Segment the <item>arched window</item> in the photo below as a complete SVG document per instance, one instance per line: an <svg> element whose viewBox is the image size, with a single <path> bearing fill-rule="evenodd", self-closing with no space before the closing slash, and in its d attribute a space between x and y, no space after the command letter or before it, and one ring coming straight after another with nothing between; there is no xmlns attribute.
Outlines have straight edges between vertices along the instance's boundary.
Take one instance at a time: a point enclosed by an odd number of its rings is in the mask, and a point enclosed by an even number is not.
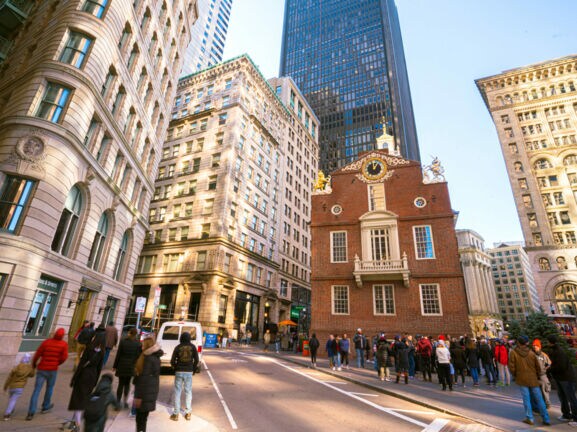
<svg viewBox="0 0 577 432"><path fill-rule="evenodd" d="M540 159L535 162L534 167L537 170L551 168L551 163L546 159Z"/></svg>
<svg viewBox="0 0 577 432"><path fill-rule="evenodd" d="M540 270L545 271L551 271L549 259L542 257L540 258L539 259L539 266ZM577 256L576 259L577 261Z"/></svg>
<svg viewBox="0 0 577 432"><path fill-rule="evenodd" d="M123 276L127 253L129 245L130 233L127 229L124 234L119 248L114 269L113 276L115 280L120 281Z"/></svg>
<svg viewBox="0 0 577 432"><path fill-rule="evenodd" d="M570 283L563 283L555 288L555 298L557 305L556 310L561 314L565 314L574 315L577 310L577 285Z"/></svg>
<svg viewBox="0 0 577 432"><path fill-rule="evenodd" d="M577 165L577 155L573 154L566 156L563 160L563 164L566 166Z"/></svg>
<svg viewBox="0 0 577 432"><path fill-rule="evenodd" d="M567 265L566 261L564 257L557 257L556 260L557 265L559 270L565 270L568 268Z"/></svg>
<svg viewBox="0 0 577 432"><path fill-rule="evenodd" d="M75 185L69 192L53 239L51 247L53 251L60 253L65 256L69 256L79 220L83 205L82 195L80 189Z"/></svg>
<svg viewBox="0 0 577 432"><path fill-rule="evenodd" d="M98 270L102 257L107 235L109 222L107 214L103 213L100 218L95 236L93 242L87 263L88 267L93 269Z"/></svg>

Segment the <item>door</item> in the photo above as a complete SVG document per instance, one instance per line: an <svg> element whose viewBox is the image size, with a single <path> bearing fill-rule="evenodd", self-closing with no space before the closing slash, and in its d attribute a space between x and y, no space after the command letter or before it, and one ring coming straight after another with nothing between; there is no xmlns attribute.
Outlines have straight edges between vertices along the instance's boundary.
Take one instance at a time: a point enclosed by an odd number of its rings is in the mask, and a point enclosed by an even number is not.
<svg viewBox="0 0 577 432"><path fill-rule="evenodd" d="M94 292L85 287L81 287L76 300L75 305L75 310L72 319L68 335L68 340L69 350L74 351L76 347L76 342L74 338L77 331L82 325L83 322L86 318L90 304L91 299Z"/></svg>

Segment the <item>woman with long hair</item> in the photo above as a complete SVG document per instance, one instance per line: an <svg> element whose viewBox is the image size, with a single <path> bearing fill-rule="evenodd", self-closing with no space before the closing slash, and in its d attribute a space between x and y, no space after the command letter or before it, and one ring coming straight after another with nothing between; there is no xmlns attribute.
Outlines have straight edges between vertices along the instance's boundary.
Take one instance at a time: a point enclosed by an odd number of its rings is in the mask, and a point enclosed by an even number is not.
<svg viewBox="0 0 577 432"><path fill-rule="evenodd" d="M85 409L91 394L98 381L102 369L105 347L105 333L97 331L83 353L71 381L72 392L69 403L68 410L73 411L73 417L68 429L75 431L81 431L81 426L82 414Z"/></svg>
<svg viewBox="0 0 577 432"><path fill-rule="evenodd" d="M159 377L161 368L160 358L164 353L153 337L143 340L142 347L142 352L136 362L134 383L135 387L134 398L134 407L136 410L136 432L146 432L147 419L150 411L154 411L156 407L156 402L159 391Z"/></svg>
<svg viewBox="0 0 577 432"><path fill-rule="evenodd" d="M123 408L128 408L127 400L130 388L130 382L133 376L134 376L135 364L141 352L141 343L137 340L138 332L135 328L131 328L128 332L128 336L120 342L114 363L113 370L118 378L117 399L120 408L121 400Z"/></svg>

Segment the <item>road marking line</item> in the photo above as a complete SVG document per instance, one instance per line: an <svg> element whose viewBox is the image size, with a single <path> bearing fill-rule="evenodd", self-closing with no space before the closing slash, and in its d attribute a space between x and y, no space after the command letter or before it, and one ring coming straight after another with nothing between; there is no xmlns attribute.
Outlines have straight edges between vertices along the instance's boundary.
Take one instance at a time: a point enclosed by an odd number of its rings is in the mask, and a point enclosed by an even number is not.
<svg viewBox="0 0 577 432"><path fill-rule="evenodd" d="M346 385L349 383L347 382L331 381L323 381L323 382L331 384Z"/></svg>
<svg viewBox="0 0 577 432"><path fill-rule="evenodd" d="M351 392L351 394L358 395L358 396L373 397L377 397L380 395L374 394L361 393L355 392Z"/></svg>
<svg viewBox="0 0 577 432"><path fill-rule="evenodd" d="M436 419L424 429L423 430L422 432L438 432L442 430L450 421L451 420L445 419L438 419L440 418Z"/></svg>
<svg viewBox="0 0 577 432"><path fill-rule="evenodd" d="M398 413L393 410L386 408L367 400L360 397L350 392L345 391L326 382L315 378L309 375L284 364L275 359L270 358L269 361L277 364L287 369L304 377L334 390L340 393L357 400L374 408L378 410L389 414L396 417L424 428L427 428L429 425L420 421L411 418L402 414Z"/></svg>
<svg viewBox="0 0 577 432"><path fill-rule="evenodd" d="M423 415L438 415L438 412L430 411L411 410L405 409L396 409L390 408L393 410L399 412L411 413Z"/></svg>
<svg viewBox="0 0 577 432"><path fill-rule="evenodd" d="M211 373L208 368L204 359L203 358L202 362L207 373L213 385L223 407L226 414L231 425L232 429L238 429L237 425L229 409L227 404L224 399Z"/></svg>

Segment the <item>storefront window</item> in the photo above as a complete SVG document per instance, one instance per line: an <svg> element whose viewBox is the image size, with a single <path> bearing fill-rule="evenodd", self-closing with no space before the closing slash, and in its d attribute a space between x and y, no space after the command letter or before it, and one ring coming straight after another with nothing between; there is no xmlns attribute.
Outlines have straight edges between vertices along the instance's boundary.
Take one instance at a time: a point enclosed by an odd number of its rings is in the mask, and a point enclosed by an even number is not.
<svg viewBox="0 0 577 432"><path fill-rule="evenodd" d="M62 282L42 276L39 282L24 330L24 336L33 337L47 337L50 330L50 326L55 313Z"/></svg>

